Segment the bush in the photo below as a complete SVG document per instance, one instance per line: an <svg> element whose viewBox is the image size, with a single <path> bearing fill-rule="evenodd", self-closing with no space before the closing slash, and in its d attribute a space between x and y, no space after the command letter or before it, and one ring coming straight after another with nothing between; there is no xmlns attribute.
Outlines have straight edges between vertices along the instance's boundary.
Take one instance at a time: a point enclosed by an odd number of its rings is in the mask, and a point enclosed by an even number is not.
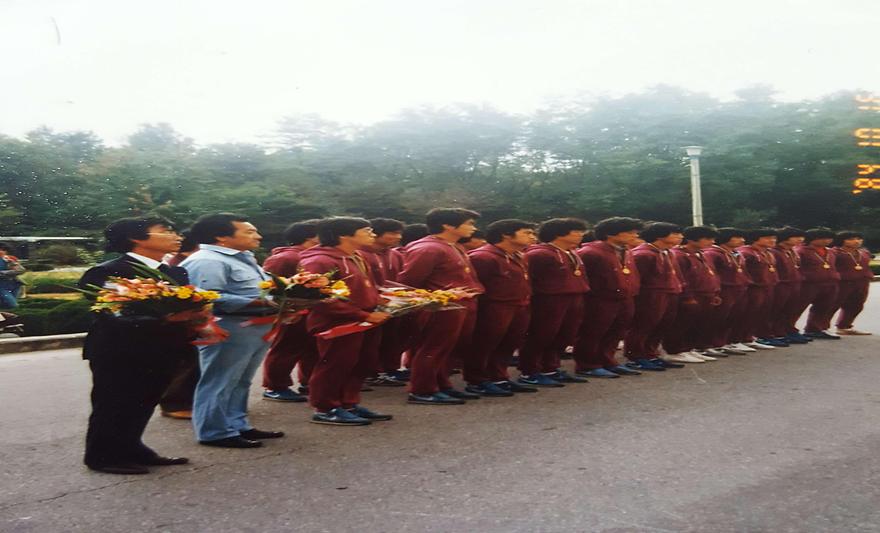
<svg viewBox="0 0 880 533"><path fill-rule="evenodd" d="M84 258L81 254L85 252L84 251L70 244L52 244L38 249L31 254L31 259L38 262L49 263L56 265L71 266L86 264Z"/></svg>
<svg viewBox="0 0 880 533"><path fill-rule="evenodd" d="M61 293L66 293L79 292L74 288L79 278L72 278L69 276L64 276L49 274L30 277L25 279L27 286L27 293L32 294Z"/></svg>
<svg viewBox="0 0 880 533"><path fill-rule="evenodd" d="M38 261L34 262L29 260L26 265L27 270L34 272L43 272L53 270L54 266L50 263L43 261Z"/></svg>
<svg viewBox="0 0 880 533"><path fill-rule="evenodd" d="M93 315L89 310L90 302L84 298L75 300L29 298L21 301L21 305L12 311L22 319L26 336L48 335L83 332L87 331L93 319Z"/></svg>
<svg viewBox="0 0 880 533"><path fill-rule="evenodd" d="M871 269L875 276L880 275L880 262L876 263L872 262L870 265L870 269Z"/></svg>

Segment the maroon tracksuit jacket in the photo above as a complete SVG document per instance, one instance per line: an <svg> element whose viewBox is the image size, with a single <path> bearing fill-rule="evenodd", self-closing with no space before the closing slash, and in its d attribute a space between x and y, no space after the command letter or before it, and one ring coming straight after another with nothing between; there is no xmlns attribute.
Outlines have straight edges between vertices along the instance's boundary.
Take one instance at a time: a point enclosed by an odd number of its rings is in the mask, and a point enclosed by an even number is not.
<svg viewBox="0 0 880 533"><path fill-rule="evenodd" d="M381 327L376 327L365 332L351 334L329 340L317 339L319 358L309 382L309 401L314 408L322 412L338 407L349 408L359 403L361 389L364 379L373 373L377 365L379 343L381 339ZM302 252L301 266L307 271L317 273L336 271L336 278L344 280L351 291L348 301L334 300L321 303L311 308L306 320L308 332L314 334L342 324L363 321L378 304L379 298L374 275L366 259L359 252L349 255L334 247L317 246Z"/></svg>
<svg viewBox="0 0 880 533"><path fill-rule="evenodd" d="M750 280L745 270L744 259L738 252L716 245L705 250L703 254L720 278L721 284L721 304L712 310L710 318L710 335L712 339L711 347L721 347L728 344L742 342L747 339L736 338L734 326L741 324L746 320L745 315L748 301L746 295Z"/></svg>
<svg viewBox="0 0 880 533"><path fill-rule="evenodd" d="M840 310L836 326L840 329L848 329L853 327L853 322L862 310L867 299L869 287L873 274L870 268L871 253L863 248L853 252L837 246L834 251L836 269L841 277L837 306Z"/></svg>
<svg viewBox="0 0 880 533"><path fill-rule="evenodd" d="M469 252L469 256L479 279L486 291L479 297L476 325L469 355L465 360L464 377L468 383L477 384L487 381L497 382L510 380L507 369L510 356L523 345L529 322L529 306L531 290L526 256L522 253L510 254L491 243Z"/></svg>
<svg viewBox="0 0 880 533"><path fill-rule="evenodd" d="M685 247L681 246L670 250L676 261L683 286L676 319L674 326L670 328L663 340L664 349L669 353L679 353L699 349L705 349L713 347L710 334L711 316L713 309L713 301L720 295L721 285L719 277L701 251L691 252Z"/></svg>
<svg viewBox="0 0 880 533"><path fill-rule="evenodd" d="M389 373L398 370L401 366L402 355L408 344L409 337L415 327L415 318L412 314L392 319L383 324L382 339L379 351L379 362L377 372ZM404 265L403 253L396 249L385 248L381 249L372 248L368 250L362 250L362 254L368 259L377 280L377 284L381 286L395 282Z"/></svg>
<svg viewBox="0 0 880 533"><path fill-rule="evenodd" d="M567 346L574 345L583 315L583 295L590 290L583 264L579 256L574 251L564 251L550 243L539 243L528 248L526 254L532 286L531 319L526 339L520 352L520 371L526 375L555 372L560 366L559 355Z"/></svg>
<svg viewBox="0 0 880 533"><path fill-rule="evenodd" d="M469 346L475 323L477 302L473 299L456 302L464 306L464 310L435 312L426 317L424 325L412 351L410 390L413 394L427 395L452 387L449 378L449 357L457 344L463 348ZM398 281L408 286L432 290L456 288L469 288L482 293L484 288L476 276L473 266L464 249L458 244L450 243L432 235L408 244L404 256L404 267L398 277Z"/></svg>
<svg viewBox="0 0 880 533"><path fill-rule="evenodd" d="M604 241L595 241L583 245L577 252L583 263L591 290L584 297L584 314L574 352L576 370L583 371L616 366L617 362L615 356L616 349L630 325L634 312L634 296L639 293L640 277L632 254L626 247L618 248Z"/></svg>
<svg viewBox="0 0 880 533"><path fill-rule="evenodd" d="M776 268L779 280L774 289L771 316L772 329L774 337L781 337L798 332L796 325L799 313L801 280L800 267L800 258L794 249L777 245L772 251L776 262Z"/></svg>
<svg viewBox="0 0 880 533"><path fill-rule="evenodd" d="M798 318L809 306L809 311L805 331L814 333L828 329L837 305L840 276L836 269L835 252L828 248L818 248L807 245L803 245L796 248L801 263L802 287L801 285L800 304L797 310Z"/></svg>
<svg viewBox="0 0 880 533"><path fill-rule="evenodd" d="M282 390L292 386L291 372L298 365L298 380L300 384L307 385L318 356L315 340L306 330L305 320L301 320L296 323L284 326L276 337L267 353L263 366L263 387L268 390ZM298 245L273 248L272 255L264 261L263 268L267 271L280 276L290 277L298 273L301 254L307 248Z"/></svg>
<svg viewBox="0 0 880 533"><path fill-rule="evenodd" d="M778 275L775 257L769 249L762 249L748 244L738 249L744 260L746 271L751 279L747 294L746 319L741 322L742 329L736 336L751 341L754 337L761 338L773 338L774 334L771 319L774 289L778 282Z"/></svg>
<svg viewBox="0 0 880 533"><path fill-rule="evenodd" d="M635 310L633 322L625 338L625 353L627 358L631 360L656 358L659 354L659 345L666 332L673 326L677 312L679 296L682 291L682 284L673 258L669 250L661 250L652 244L646 243L635 248L632 252L640 275L640 291L635 300Z"/></svg>

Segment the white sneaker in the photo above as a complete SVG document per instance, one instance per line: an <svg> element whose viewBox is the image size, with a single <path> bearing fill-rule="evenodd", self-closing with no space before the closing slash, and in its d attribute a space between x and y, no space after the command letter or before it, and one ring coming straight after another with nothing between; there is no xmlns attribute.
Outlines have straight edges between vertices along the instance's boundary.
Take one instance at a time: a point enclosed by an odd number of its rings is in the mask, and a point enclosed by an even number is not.
<svg viewBox="0 0 880 533"><path fill-rule="evenodd" d="M750 343L745 343L745 345L754 349L759 350L772 350L777 349L773 346L767 345L756 342L748 342Z"/></svg>
<svg viewBox="0 0 880 533"><path fill-rule="evenodd" d="M728 354L722 350L714 348L709 348L711 349L704 350L701 355L706 355L714 357L724 357Z"/></svg>
<svg viewBox="0 0 880 533"><path fill-rule="evenodd" d="M750 347L743 343L735 343L726 346L725 348L736 350L748 353L755 352L758 350Z"/></svg>
<svg viewBox="0 0 880 533"><path fill-rule="evenodd" d="M701 363L705 362L702 358L698 358L694 356L687 352L682 353L662 355L661 357L664 361L680 363Z"/></svg>
<svg viewBox="0 0 880 533"><path fill-rule="evenodd" d="M836 332L837 335L851 335L855 336L868 335L872 335L872 332L861 331L854 328L846 328L842 329L837 327Z"/></svg>
<svg viewBox="0 0 880 533"><path fill-rule="evenodd" d="M692 356L703 360L704 361L715 361L718 359L707 354L705 353L698 352L696 351L688 352L688 354Z"/></svg>

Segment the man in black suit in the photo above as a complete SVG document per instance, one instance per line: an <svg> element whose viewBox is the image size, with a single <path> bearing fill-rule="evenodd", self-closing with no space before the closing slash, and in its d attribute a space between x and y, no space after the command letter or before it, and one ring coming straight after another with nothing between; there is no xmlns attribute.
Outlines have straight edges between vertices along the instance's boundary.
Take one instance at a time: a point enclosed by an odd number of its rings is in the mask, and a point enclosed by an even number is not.
<svg viewBox="0 0 880 533"><path fill-rule="evenodd" d="M93 387L91 395L92 411L89 421L84 462L92 470L116 474L146 474L149 466L186 464L188 459L181 457L162 457L142 442L142 436L149 419L182 360L196 357L196 349L191 343L192 337L183 312L163 318L141 316L115 316L107 311L98 315L85 340L83 355L89 362L93 377ZM168 220L156 217L121 219L109 225L105 231L107 251L122 253L122 257L98 265L86 271L78 283L81 288L102 287L113 276L125 278L144 277L135 270L134 266L145 266L160 270L181 284L190 283L185 268L160 264L162 257L179 249L181 238Z"/></svg>

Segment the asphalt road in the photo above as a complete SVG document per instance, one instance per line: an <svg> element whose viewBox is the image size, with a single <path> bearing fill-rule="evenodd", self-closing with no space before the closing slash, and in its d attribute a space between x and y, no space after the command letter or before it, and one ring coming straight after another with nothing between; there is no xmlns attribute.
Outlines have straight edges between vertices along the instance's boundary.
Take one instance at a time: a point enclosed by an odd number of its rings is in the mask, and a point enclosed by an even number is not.
<svg viewBox="0 0 880 533"><path fill-rule="evenodd" d="M382 389L366 394L364 404L396 415L393 421L362 428L342 428L309 424L307 406L260 401L258 386L253 389L252 417L258 428L286 430L288 436L256 450L221 450L195 445L187 422L154 417L144 440L164 454L190 456L191 465L156 469L152 475L123 477L89 473L80 462L88 406L89 373L74 350L0 356L0 532L233 531L370 531L640 531L749 532L880 531L880 335L820 342L654 374L575 385L507 399L484 399L461 407L407 406L399 389ZM869 307L858 326L880 333L880 285L875 285Z"/></svg>

